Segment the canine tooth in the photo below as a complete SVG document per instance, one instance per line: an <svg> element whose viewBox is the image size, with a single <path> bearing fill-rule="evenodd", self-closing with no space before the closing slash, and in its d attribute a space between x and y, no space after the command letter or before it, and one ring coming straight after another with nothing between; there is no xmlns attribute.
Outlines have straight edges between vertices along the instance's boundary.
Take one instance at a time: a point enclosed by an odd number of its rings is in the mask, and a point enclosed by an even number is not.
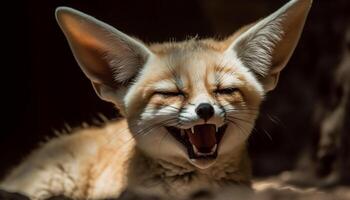
<svg viewBox="0 0 350 200"><path fill-rule="evenodd" d="M199 151L196 147L195 145L192 145L195 155L196 154L200 153L199 152Z"/></svg>
<svg viewBox="0 0 350 200"><path fill-rule="evenodd" d="M212 147L211 152L212 153L214 153L215 152L217 148L217 144L216 144Z"/></svg>
<svg viewBox="0 0 350 200"><path fill-rule="evenodd" d="M218 126L214 126L216 127L216 132L217 134L219 130Z"/></svg>
<svg viewBox="0 0 350 200"><path fill-rule="evenodd" d="M191 127L191 130L192 134L195 134L194 129L194 127Z"/></svg>

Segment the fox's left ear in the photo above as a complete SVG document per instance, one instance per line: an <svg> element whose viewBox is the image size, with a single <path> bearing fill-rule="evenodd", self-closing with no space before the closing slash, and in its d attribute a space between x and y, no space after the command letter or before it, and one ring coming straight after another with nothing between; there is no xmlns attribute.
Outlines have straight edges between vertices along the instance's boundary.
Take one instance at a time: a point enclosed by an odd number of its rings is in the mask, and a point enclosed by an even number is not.
<svg viewBox="0 0 350 200"><path fill-rule="evenodd" d="M284 68L291 56L297 44L304 26L306 18L312 3L312 0L292 0L269 16L259 21L238 36L229 47L228 51L234 52L242 64L247 67L255 73L264 86L265 91L273 90L277 84L280 72Z"/></svg>

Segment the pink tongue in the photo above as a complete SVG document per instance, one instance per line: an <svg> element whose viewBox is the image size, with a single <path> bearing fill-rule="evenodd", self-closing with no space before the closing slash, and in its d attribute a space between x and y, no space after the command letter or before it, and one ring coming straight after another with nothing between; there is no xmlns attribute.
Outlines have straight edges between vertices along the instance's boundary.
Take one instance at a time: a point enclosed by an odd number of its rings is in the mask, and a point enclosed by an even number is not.
<svg viewBox="0 0 350 200"><path fill-rule="evenodd" d="M191 143L196 146L196 147L200 152L205 153L209 153L213 147L214 147L217 142L216 139L216 129L215 125L211 125L205 124L207 125L200 125L194 126L194 134L191 133L191 130L186 130L188 136Z"/></svg>

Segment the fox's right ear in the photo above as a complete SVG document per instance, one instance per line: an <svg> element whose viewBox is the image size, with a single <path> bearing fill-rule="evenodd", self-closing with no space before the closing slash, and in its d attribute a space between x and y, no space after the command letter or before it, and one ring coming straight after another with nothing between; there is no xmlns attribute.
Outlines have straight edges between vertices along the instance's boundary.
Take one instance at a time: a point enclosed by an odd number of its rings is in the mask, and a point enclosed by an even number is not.
<svg viewBox="0 0 350 200"><path fill-rule="evenodd" d="M114 103L123 111L123 98L127 89L128 85L135 77L147 60L152 54L145 45L121 32L107 24L74 9L66 7L60 7L56 9L56 18L67 39L76 60L85 74L92 82L96 92L103 99Z"/></svg>

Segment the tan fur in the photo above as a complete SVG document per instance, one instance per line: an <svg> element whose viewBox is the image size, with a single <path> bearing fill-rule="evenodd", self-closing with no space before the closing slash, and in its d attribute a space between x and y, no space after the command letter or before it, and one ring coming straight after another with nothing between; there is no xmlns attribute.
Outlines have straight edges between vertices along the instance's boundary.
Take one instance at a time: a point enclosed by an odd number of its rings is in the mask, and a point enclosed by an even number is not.
<svg viewBox="0 0 350 200"><path fill-rule="evenodd" d="M0 186L10 191L16 191L19 187L21 191L34 199L43 199L56 194L63 194L77 198L96 197L96 184L104 175L107 171L111 182L110 184L106 184L102 191L98 191L98 195L105 194L110 195L112 191L116 193L123 188L122 181L124 172L127 168L121 164L126 161L130 155L130 150L134 144L132 137L128 131L126 122L124 120L116 122L112 122L102 129L98 128L78 129L73 134L61 136L52 140L36 151L31 154L22 165L10 173ZM32 182L34 180L44 178L39 182ZM120 180L117 184L113 184L113 180Z"/></svg>

